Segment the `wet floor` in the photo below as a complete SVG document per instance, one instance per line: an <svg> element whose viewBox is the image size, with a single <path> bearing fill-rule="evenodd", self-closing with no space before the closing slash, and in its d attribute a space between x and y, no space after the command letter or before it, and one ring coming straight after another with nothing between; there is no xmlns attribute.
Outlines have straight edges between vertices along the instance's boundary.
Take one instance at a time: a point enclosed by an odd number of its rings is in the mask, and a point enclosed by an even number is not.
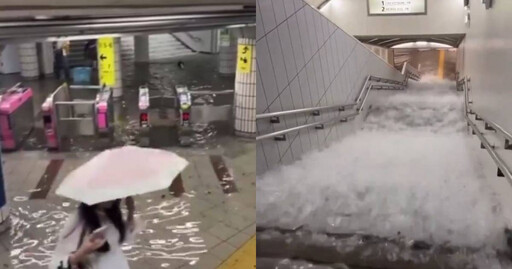
<svg viewBox="0 0 512 269"><path fill-rule="evenodd" d="M173 182L169 189L135 197L136 215L144 224L134 243L122 248L132 268L215 268L252 237L255 232L255 173L254 162L255 148L253 143L231 138L219 139L219 146L214 148L170 148L191 163ZM39 151L20 151L4 155L4 170L7 193L11 210L11 230L0 234L0 268L45 268L51 257L60 227L76 206L75 202L56 196L55 189L68 173L94 156L95 152L55 153ZM236 189L231 192L226 192L224 187L227 179Z"/></svg>
<svg viewBox="0 0 512 269"><path fill-rule="evenodd" d="M113 102L114 116L114 129L110 134L99 137L80 137L76 136L63 138L61 151L79 151L102 150L107 148L129 144L140 145L142 140L149 140L148 146L155 147L167 147L180 145L179 137L184 135L190 137L191 145L200 147L214 145L216 137L232 134L232 114L233 94L217 94L213 93L234 89L234 75L221 75L217 70L218 55L200 54L193 54L147 64L123 64L123 96ZM40 106L47 96L62 83L54 78L49 78L25 81L18 75L1 75L0 80L0 88L6 88L20 81L34 90L33 102L35 115L35 127L19 147L24 150L36 150L45 149L45 139L40 110ZM180 128L175 95L175 85L186 85L190 91L213 92L209 94L193 95L193 101L191 117L192 128ZM150 92L150 120L153 126L148 132L140 132L138 101L138 90L140 85L147 85ZM184 62L184 68L179 67L178 62Z"/></svg>

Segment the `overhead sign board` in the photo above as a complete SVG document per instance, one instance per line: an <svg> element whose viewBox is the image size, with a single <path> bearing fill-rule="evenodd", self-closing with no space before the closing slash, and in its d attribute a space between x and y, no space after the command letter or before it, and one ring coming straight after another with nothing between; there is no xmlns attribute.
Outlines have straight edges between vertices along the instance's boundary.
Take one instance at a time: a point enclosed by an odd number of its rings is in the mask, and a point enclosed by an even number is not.
<svg viewBox="0 0 512 269"><path fill-rule="evenodd" d="M368 0L368 15L411 15L426 14L426 0Z"/></svg>
<svg viewBox="0 0 512 269"><path fill-rule="evenodd" d="M97 42L99 70L100 85L115 86L116 80L115 73L116 75L115 64L115 54L114 39L111 37L103 37L99 38Z"/></svg>

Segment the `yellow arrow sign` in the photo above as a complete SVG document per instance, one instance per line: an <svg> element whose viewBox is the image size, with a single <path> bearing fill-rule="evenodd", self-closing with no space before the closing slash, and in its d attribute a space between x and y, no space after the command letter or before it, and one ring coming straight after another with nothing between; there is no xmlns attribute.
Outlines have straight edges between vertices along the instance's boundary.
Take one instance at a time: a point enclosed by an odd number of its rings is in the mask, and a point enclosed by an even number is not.
<svg viewBox="0 0 512 269"><path fill-rule="evenodd" d="M253 50L254 46L252 45L247 45L239 44L238 47L238 57L237 66L238 72L243 73L250 73L252 68L252 64Z"/></svg>
<svg viewBox="0 0 512 269"><path fill-rule="evenodd" d="M115 86L116 82L115 52L114 42L114 38L110 37L103 37L98 39L97 43L99 70L100 85Z"/></svg>

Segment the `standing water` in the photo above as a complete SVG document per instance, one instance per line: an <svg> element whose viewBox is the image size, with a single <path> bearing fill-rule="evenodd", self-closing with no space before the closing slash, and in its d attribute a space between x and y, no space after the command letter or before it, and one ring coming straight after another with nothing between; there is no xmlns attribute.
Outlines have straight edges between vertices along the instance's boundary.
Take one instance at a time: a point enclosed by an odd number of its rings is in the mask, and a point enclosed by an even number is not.
<svg viewBox="0 0 512 269"><path fill-rule="evenodd" d="M361 233L387 238L403 237L413 240L421 240L434 245L446 244L459 247L505 249L506 244L503 232L507 222L497 195L488 184L490 180L483 173L483 162L478 158L479 145L467 132L463 111L463 96L450 87L453 83L426 78L423 82L411 84L407 90L380 98L373 103L360 130L323 150L309 153L295 163L264 174L257 180L257 225L264 227L300 227L315 232L331 234L344 234Z"/></svg>

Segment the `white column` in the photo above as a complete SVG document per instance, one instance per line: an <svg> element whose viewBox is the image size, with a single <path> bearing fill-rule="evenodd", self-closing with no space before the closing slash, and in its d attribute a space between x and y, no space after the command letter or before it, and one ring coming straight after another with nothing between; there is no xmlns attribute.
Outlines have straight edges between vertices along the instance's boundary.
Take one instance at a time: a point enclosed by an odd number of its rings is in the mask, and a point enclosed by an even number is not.
<svg viewBox="0 0 512 269"><path fill-rule="evenodd" d="M256 56L255 41L254 39L240 38L237 44L251 46L252 48L252 57L251 70L247 73L243 73L238 70L236 71L235 84L235 131L236 135L247 137L255 137L256 133Z"/></svg>
<svg viewBox="0 0 512 269"><path fill-rule="evenodd" d="M42 42L41 45L41 54L40 56L42 65L41 68L41 73L45 75L46 76L50 76L53 74L54 70L54 56L53 47L51 42Z"/></svg>
<svg viewBox="0 0 512 269"><path fill-rule="evenodd" d="M18 46L18 52L20 60L21 68L21 73L22 77L27 78L36 78L39 76L39 72L38 59L37 54L36 43L25 43Z"/></svg>
<svg viewBox="0 0 512 269"><path fill-rule="evenodd" d="M123 92L122 87L122 74L121 43L121 37L116 37L118 38L114 38L114 43L115 47L114 50L115 56L116 74L115 79L116 77L116 83L114 87L113 88L113 97L118 97L122 96Z"/></svg>
<svg viewBox="0 0 512 269"><path fill-rule="evenodd" d="M148 35L136 35L138 36L134 36L134 53L135 55L134 60L136 63L141 62L141 63L145 63L149 62L150 58L149 49L149 40Z"/></svg>

